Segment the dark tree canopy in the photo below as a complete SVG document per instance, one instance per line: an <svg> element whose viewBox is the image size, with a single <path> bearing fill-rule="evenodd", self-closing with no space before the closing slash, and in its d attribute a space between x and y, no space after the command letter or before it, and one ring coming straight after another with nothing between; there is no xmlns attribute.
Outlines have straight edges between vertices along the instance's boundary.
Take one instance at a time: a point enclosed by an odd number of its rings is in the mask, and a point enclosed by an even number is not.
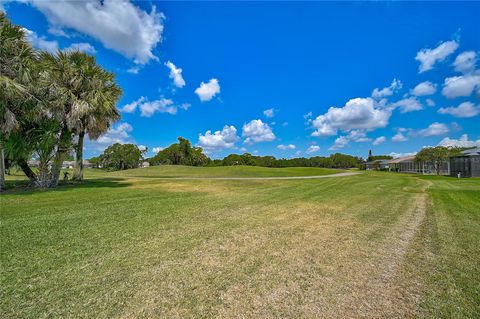
<svg viewBox="0 0 480 319"><path fill-rule="evenodd" d="M358 167L363 161L361 158L339 153L333 154L328 157L322 157L318 156L309 158L298 158L286 159L284 158L278 159L273 156L256 156L249 153L239 154L231 154L225 157L221 160L217 159L212 160L205 155L200 147L192 147L189 141L179 136L178 143L173 144L159 152L153 157L148 160L151 165L178 165L201 166L231 166L240 165L270 167L314 167L337 168L347 168Z"/></svg>
<svg viewBox="0 0 480 319"><path fill-rule="evenodd" d="M100 157L100 161L103 167L112 170L122 170L132 168L138 168L143 158L143 153L136 145L132 144L121 144L117 143L108 147L103 153Z"/></svg>
<svg viewBox="0 0 480 319"><path fill-rule="evenodd" d="M198 147L192 147L190 142L182 137L178 137L178 143L173 144L166 148L160 151L153 157L148 160L151 165L162 165L160 164L177 165L202 166L209 164L210 160L203 152L202 148Z"/></svg>

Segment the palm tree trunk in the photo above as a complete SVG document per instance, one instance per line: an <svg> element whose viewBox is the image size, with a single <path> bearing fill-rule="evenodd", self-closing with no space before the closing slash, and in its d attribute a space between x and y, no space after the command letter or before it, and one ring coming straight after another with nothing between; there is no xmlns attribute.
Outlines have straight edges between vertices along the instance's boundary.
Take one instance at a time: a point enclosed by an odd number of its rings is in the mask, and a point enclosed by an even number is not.
<svg viewBox="0 0 480 319"><path fill-rule="evenodd" d="M69 150L69 144L71 141L71 136L70 132L67 128L63 128L60 135L59 142L56 154L52 164L50 178L48 185L45 186L50 187L54 187L58 186L59 178L63 162L65 157Z"/></svg>
<svg viewBox="0 0 480 319"><path fill-rule="evenodd" d="M0 142L0 192L5 190L5 162L3 146L2 142Z"/></svg>
<svg viewBox="0 0 480 319"><path fill-rule="evenodd" d="M24 173L29 179L32 184L35 184L37 181L37 176L32 170L29 166L26 160L22 159L20 159L16 161L17 163Z"/></svg>
<svg viewBox="0 0 480 319"><path fill-rule="evenodd" d="M74 172L73 179L79 181L83 180L83 148L85 132L83 131L79 133L78 142L75 150L76 158Z"/></svg>

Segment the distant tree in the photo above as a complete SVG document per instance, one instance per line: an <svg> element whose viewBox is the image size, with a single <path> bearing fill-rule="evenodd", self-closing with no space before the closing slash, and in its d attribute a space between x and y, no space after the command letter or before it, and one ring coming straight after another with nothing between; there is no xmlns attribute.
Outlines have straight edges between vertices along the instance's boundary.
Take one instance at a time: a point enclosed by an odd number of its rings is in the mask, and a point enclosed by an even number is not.
<svg viewBox="0 0 480 319"><path fill-rule="evenodd" d="M378 160L386 160L393 159L393 157L388 155L377 155L373 156L371 155L367 158L367 162L370 162Z"/></svg>
<svg viewBox="0 0 480 319"><path fill-rule="evenodd" d="M251 165L267 167L316 167L339 168L348 168L357 167L364 161L360 158L338 153L333 154L329 157L322 157L318 156L310 158L303 158L305 157L288 159L283 158L281 159L277 159L272 156L254 156L248 153L244 153L243 155L233 154L227 155L222 161L223 166L242 165Z"/></svg>
<svg viewBox="0 0 480 319"><path fill-rule="evenodd" d="M99 167L103 165L102 164L101 157L99 156L95 157L93 157L89 159L88 160L92 166L92 167L97 168L101 168Z"/></svg>
<svg viewBox="0 0 480 319"><path fill-rule="evenodd" d="M253 156L249 153L245 153L241 155L242 160L245 166L246 165L253 166L258 164L257 161L257 159L258 157Z"/></svg>
<svg viewBox="0 0 480 319"><path fill-rule="evenodd" d="M178 143L175 143L164 149L158 152L156 155L149 159L150 165L159 165L163 164L172 165L179 165L200 166L207 165L211 160L203 152L202 148L198 147L192 147L190 142L186 139L179 137L178 139Z"/></svg>
<svg viewBox="0 0 480 319"><path fill-rule="evenodd" d="M333 163L332 167L337 168L347 168L356 167L357 164L363 162L360 158L347 155L339 153L335 153L330 156L331 159Z"/></svg>
<svg viewBox="0 0 480 319"><path fill-rule="evenodd" d="M142 152L136 145L132 144L121 144L117 143L108 147L103 153L100 157L101 162L103 167L107 168L111 170L121 170L139 167L140 164L143 158L142 156Z"/></svg>
<svg viewBox="0 0 480 319"><path fill-rule="evenodd" d="M420 162L425 162L433 164L437 175L439 175L442 164L446 162L448 158L457 154L460 152L459 149L455 148L446 147L440 146L435 147L427 147L418 152L415 157L415 161Z"/></svg>
<svg viewBox="0 0 480 319"><path fill-rule="evenodd" d="M242 156L237 154L231 154L226 157L222 160L224 166L242 165L246 165Z"/></svg>

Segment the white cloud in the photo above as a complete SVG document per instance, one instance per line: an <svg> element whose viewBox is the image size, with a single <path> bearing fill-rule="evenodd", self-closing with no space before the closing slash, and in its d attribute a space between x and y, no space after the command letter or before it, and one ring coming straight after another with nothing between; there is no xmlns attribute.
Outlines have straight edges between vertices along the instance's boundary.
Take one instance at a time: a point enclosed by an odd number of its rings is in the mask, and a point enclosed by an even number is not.
<svg viewBox="0 0 480 319"><path fill-rule="evenodd" d="M442 123L436 122L435 122L431 124L426 128L418 131L418 134L421 136L427 137L432 136L438 136L446 134L450 131L449 130L448 126ZM414 135L417 134L417 133L413 133Z"/></svg>
<svg viewBox="0 0 480 319"><path fill-rule="evenodd" d="M452 147L480 147L480 139L476 140L469 140L467 134L463 134L460 138L461 139L454 139L447 137L446 137L440 141L439 146Z"/></svg>
<svg viewBox="0 0 480 319"><path fill-rule="evenodd" d="M173 101L170 99L161 98L160 100L148 101L145 102L140 105L141 115L143 117L151 117L154 113L158 112L163 113L168 113L173 115L177 113L177 107L173 105Z"/></svg>
<svg viewBox="0 0 480 319"><path fill-rule="evenodd" d="M428 98L427 100L426 98L426 102L428 106L432 107L436 105L436 104L432 99Z"/></svg>
<svg viewBox="0 0 480 319"><path fill-rule="evenodd" d="M131 113L135 112L138 106L146 100L146 98L142 96L137 100L123 106L123 108L121 108L121 111L125 113Z"/></svg>
<svg viewBox="0 0 480 319"><path fill-rule="evenodd" d="M162 38L164 16L153 8L150 13L145 12L127 0L108 0L100 1L96 0L74 1L53 1L29 0L32 4L46 16L52 27L59 28L70 28L99 40L105 47L116 51L129 58L134 59L135 63L144 64L153 59L157 59L152 51Z"/></svg>
<svg viewBox="0 0 480 319"><path fill-rule="evenodd" d="M348 137L346 136L341 136L337 138L336 139L333 146L330 147L329 150L337 150L343 148L348 145L349 141Z"/></svg>
<svg viewBox="0 0 480 319"><path fill-rule="evenodd" d="M443 114L448 114L457 117L463 118L467 118L476 116L480 114L480 105L476 106L473 103L469 102L463 102L457 107L451 107L443 108L443 107L438 110L438 113Z"/></svg>
<svg viewBox="0 0 480 319"><path fill-rule="evenodd" d="M476 52L472 51L465 51L458 55L453 63L455 71L463 73L469 73L475 70L477 59Z"/></svg>
<svg viewBox="0 0 480 319"><path fill-rule="evenodd" d="M49 26L48 30L48 34L49 33L53 35L62 37L69 38L71 37L71 35L64 31L61 27L55 26Z"/></svg>
<svg viewBox="0 0 480 319"><path fill-rule="evenodd" d="M211 130L206 131L204 135L199 134L199 140L197 145L207 150L207 151L211 150L215 150L232 148L235 146L235 142L240 138L237 135L237 129L233 126L225 125L221 131L216 131L212 134Z"/></svg>
<svg viewBox="0 0 480 319"><path fill-rule="evenodd" d="M200 86L195 90L195 92L199 97L202 102L206 101L210 101L216 94L220 93L220 86L218 80L214 78L211 78L208 83L201 82Z"/></svg>
<svg viewBox="0 0 480 319"><path fill-rule="evenodd" d="M153 147L152 150L153 153L156 154L164 149L164 147Z"/></svg>
<svg viewBox="0 0 480 319"><path fill-rule="evenodd" d="M102 151L107 147L115 143L125 144L126 143L133 143L133 140L130 134L133 130L133 127L127 122L123 122L109 129L105 134L101 136L96 140L92 140L87 138L85 145L85 149L89 150Z"/></svg>
<svg viewBox="0 0 480 319"><path fill-rule="evenodd" d="M314 145L312 145L307 148L306 153L309 154L314 153L320 151L320 146ZM302 153L299 151L294 154L297 155L297 156Z"/></svg>
<svg viewBox="0 0 480 319"><path fill-rule="evenodd" d="M49 40L44 36L40 36L35 32L29 29L23 28L27 38L32 45L34 47L38 49L46 51L51 53L55 53L60 49L58 41L54 40ZM76 50L87 53L91 54L95 54L96 50L91 44L84 42L74 43L64 49L67 50Z"/></svg>
<svg viewBox="0 0 480 319"><path fill-rule="evenodd" d="M394 78L390 86L388 87L382 88L384 89L375 88L372 93L372 97L376 98L380 98L392 95L403 87L402 81L395 79Z"/></svg>
<svg viewBox="0 0 480 319"><path fill-rule="evenodd" d="M329 136L336 135L338 130L348 131L354 129L360 129L371 130L387 126L391 113L391 109L382 108L378 107L373 99L369 98L356 98L348 101L345 106L340 108L334 107L330 107L327 113L319 116L312 121L312 124L315 129L311 136Z"/></svg>
<svg viewBox="0 0 480 319"><path fill-rule="evenodd" d="M392 141L395 142L403 142L408 141L408 138L400 131L398 132L392 137Z"/></svg>
<svg viewBox="0 0 480 319"><path fill-rule="evenodd" d="M281 125L284 127L288 126L289 123L287 122L283 122Z"/></svg>
<svg viewBox="0 0 480 319"><path fill-rule="evenodd" d="M138 74L141 68L137 66L135 66L130 68L126 71L129 73L134 74Z"/></svg>
<svg viewBox="0 0 480 319"><path fill-rule="evenodd" d="M186 85L184 78L183 80L182 72L182 70L181 68L177 68L171 61L167 61L165 64L170 70L169 78L172 79L175 86L180 88Z"/></svg>
<svg viewBox="0 0 480 319"><path fill-rule="evenodd" d="M81 42L83 43L74 43L65 49L68 50L76 50L87 53L91 54L95 54L96 53L96 49L90 44Z"/></svg>
<svg viewBox="0 0 480 319"><path fill-rule="evenodd" d="M447 41L442 43L433 49L423 49L418 52L415 59L420 62L419 73L423 73L424 72L432 69L435 63L440 62L446 59L446 57L453 53L459 46L458 42L454 41Z"/></svg>
<svg viewBox="0 0 480 319"><path fill-rule="evenodd" d="M442 91L443 95L448 98L465 97L470 96L475 89L475 88L480 89L480 74L468 74L470 75L465 75L446 78L444 82L444 87Z"/></svg>
<svg viewBox="0 0 480 319"><path fill-rule="evenodd" d="M178 109L182 109L187 110L191 105L186 103L179 105L175 105L171 99L162 98L158 100L149 101L143 96L137 100L125 105L121 110L122 112L127 113L131 113L135 112L138 107L141 113L141 117L149 117L153 116L156 112L163 113L168 113L174 115L177 113Z"/></svg>
<svg viewBox="0 0 480 319"><path fill-rule="evenodd" d="M419 83L410 93L416 96L420 96L431 95L435 93L436 91L436 84L431 83L433 82L425 81L426 82Z"/></svg>
<svg viewBox="0 0 480 319"><path fill-rule="evenodd" d="M254 143L268 141L272 141L276 138L272 130L268 124L264 123L259 119L253 120L248 123L244 124L242 130L242 135L245 139L245 143Z"/></svg>
<svg viewBox="0 0 480 319"><path fill-rule="evenodd" d="M52 41L48 40L47 40L45 36L38 36L37 33L31 30L24 28L23 29L27 38L32 45L34 47L38 49L46 51L52 53L56 53L59 49L59 45L57 41L53 40Z"/></svg>
<svg viewBox="0 0 480 319"><path fill-rule="evenodd" d="M379 145L385 142L386 141L386 137L384 136L382 136L377 138L373 141L373 145Z"/></svg>
<svg viewBox="0 0 480 319"><path fill-rule="evenodd" d="M139 150L142 151L142 152L147 150L147 146L143 145L138 145Z"/></svg>
<svg viewBox="0 0 480 319"><path fill-rule="evenodd" d="M273 118L275 115L275 110L272 108L266 110L264 110L263 113L267 118Z"/></svg>
<svg viewBox="0 0 480 319"><path fill-rule="evenodd" d="M416 97L409 97L396 102L392 104L391 103L391 107L397 108L398 107L400 108L400 112L402 113L406 113L414 111L418 111L423 109L423 107Z"/></svg>
<svg viewBox="0 0 480 319"><path fill-rule="evenodd" d="M296 146L292 144L285 145L281 144L276 147L280 150L292 150L296 149Z"/></svg>
<svg viewBox="0 0 480 319"><path fill-rule="evenodd" d="M331 150L335 150L343 148L348 145L350 141L359 142L368 142L372 140L366 136L366 132L363 130L351 130L348 135L344 136L341 136L336 139L333 146L328 149Z"/></svg>

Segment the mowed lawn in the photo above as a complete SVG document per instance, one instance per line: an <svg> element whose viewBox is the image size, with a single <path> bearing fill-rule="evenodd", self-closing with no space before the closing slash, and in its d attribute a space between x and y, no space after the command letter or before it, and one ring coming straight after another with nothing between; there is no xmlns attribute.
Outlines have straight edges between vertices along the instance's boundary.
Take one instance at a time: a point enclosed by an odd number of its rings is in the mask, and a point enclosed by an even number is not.
<svg viewBox="0 0 480 319"><path fill-rule="evenodd" d="M234 167L212 172L187 168L157 167L113 173L87 171L90 180L79 185L65 185L50 191L28 191L17 189L1 196L1 318L85 317L98 318L161 317L166 318L293 318L412 317L475 318L480 311L480 180L365 172L359 175L302 180L167 180L153 177L210 176L291 176L328 174L331 170L299 169L277 169Z"/></svg>
<svg viewBox="0 0 480 319"><path fill-rule="evenodd" d="M273 168L249 166L233 166L203 167L181 166L161 165L163 166L154 166L147 168L132 169L124 171L118 171L106 173L93 169L88 172L93 176L98 176L98 174L103 177L148 177L157 178L161 177L165 178L172 177L184 178L189 177L199 178L212 177L212 178L241 177L249 178L256 177L283 177L306 176L318 176L335 174L344 172L346 170L309 167Z"/></svg>

